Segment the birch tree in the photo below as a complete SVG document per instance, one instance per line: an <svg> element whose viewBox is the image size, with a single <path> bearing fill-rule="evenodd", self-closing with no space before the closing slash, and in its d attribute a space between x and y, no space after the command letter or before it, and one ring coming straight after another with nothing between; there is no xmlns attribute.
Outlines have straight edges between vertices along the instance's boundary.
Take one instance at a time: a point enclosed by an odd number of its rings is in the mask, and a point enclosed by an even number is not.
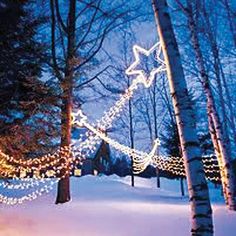
<svg viewBox="0 0 236 236"><path fill-rule="evenodd" d="M235 177L232 166L230 163L230 157L225 142L224 134L223 130L216 107L216 104L211 87L208 73L207 73L201 48L197 28L196 21L194 17L193 2L189 0L187 0L187 6L184 6L179 0L175 0L179 5L187 17L189 30L190 30L191 42L194 50L196 61L200 76L203 88L207 101L207 110L209 122L209 125L213 125L213 127L210 127L210 131L214 130L215 134L210 137L215 138L218 140L213 140L213 144L216 151L218 161L220 169L223 190L225 201L227 205L230 210L236 210L236 198L234 182Z"/></svg>
<svg viewBox="0 0 236 236"><path fill-rule="evenodd" d="M208 236L213 234L212 212L210 203L207 183L205 178L199 145L196 132L196 124L195 115L191 105L191 100L189 96L182 66L179 52L170 17L166 0L152 0L153 7L157 24L157 28L162 47L167 68L167 72L171 95L175 113L184 161L188 187L191 210L191 229L192 235Z"/></svg>
<svg viewBox="0 0 236 236"><path fill-rule="evenodd" d="M202 0L201 9L197 9L203 14L203 23L204 21L203 28L204 34L210 46L213 58L213 63L214 75L216 79L219 98L220 104L220 108L222 115L223 131L225 132L224 136L227 146L230 151L229 152L232 156L230 139L229 137L230 135L230 127L233 134L233 140L236 146L236 126L234 116L234 110L231 102L230 93L226 79L226 77L223 69L222 62L220 55L220 49L219 45L217 41L217 37L218 36L214 35L212 22L209 14L206 8L206 1ZM224 94L223 88L226 92ZM226 105L228 107L228 111L227 109ZM219 16L214 16L217 17Z"/></svg>

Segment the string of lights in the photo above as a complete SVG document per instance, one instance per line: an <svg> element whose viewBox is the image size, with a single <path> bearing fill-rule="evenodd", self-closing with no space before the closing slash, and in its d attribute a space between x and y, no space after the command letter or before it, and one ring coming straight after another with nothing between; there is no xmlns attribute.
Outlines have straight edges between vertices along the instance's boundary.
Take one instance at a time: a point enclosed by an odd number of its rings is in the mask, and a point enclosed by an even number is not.
<svg viewBox="0 0 236 236"><path fill-rule="evenodd" d="M12 183L12 181L4 181L4 180L0 183L0 187L4 188L5 189L19 189L23 190L24 189L28 189L39 186L41 184L47 183L48 181L48 179L38 179L30 178L27 178L23 179L19 179L19 181L15 182L14 179Z"/></svg>
<svg viewBox="0 0 236 236"><path fill-rule="evenodd" d="M160 169L164 171L168 171L175 175L180 176L185 176L184 164L183 163L183 158L176 157L160 156L155 155L156 149L160 145L160 141L158 138L154 143L152 151L148 153L133 149L127 146L121 144L114 140L110 138L103 132L94 127L87 122L87 116L84 115L80 109L76 114L76 117L80 119L75 122L76 126L77 125L85 127L93 133L98 137L102 139L116 149L120 151L130 157L133 161L133 170L136 175L142 172L146 169L148 165L153 165ZM209 158L207 159L203 159L206 174L212 174L218 175L219 173L218 165L216 163L216 158ZM218 181L221 179L218 177L212 177L207 175L208 179Z"/></svg>
<svg viewBox="0 0 236 236"><path fill-rule="evenodd" d="M53 185L57 183L59 181L57 180L51 180L49 184L45 185L39 189L36 190L21 197L11 197L1 194L0 195L0 202L5 204L10 205L21 204L26 201L30 201L34 200L38 197L45 193L47 193L51 190L53 189Z"/></svg>
<svg viewBox="0 0 236 236"><path fill-rule="evenodd" d="M129 100L133 95L134 90L137 89L139 83L143 83L146 88L150 87L154 79L156 74L160 72L165 70L165 65L164 61L160 59L161 50L161 46L158 41L150 50L146 50L136 45L132 48L135 56L135 61L126 71L127 75L139 74L133 81L130 86L126 91L121 97L109 111L104 113L104 115L101 120L96 123L98 128L104 130L111 126L113 119L119 116L127 100ZM5 154L0 150L0 155L6 158L6 160L13 164L17 164L19 167L14 171L19 172L23 172L36 167L36 169L45 169L56 165L60 160L59 156L62 156L63 152L67 152L70 146L60 147L54 154L48 154L42 157L25 160L20 159L9 156ZM156 49L156 60L159 62L160 66L153 69L149 77L150 78L146 78L144 71L140 70L134 70L138 63L140 63L139 54L140 52L145 55L148 56L155 51ZM95 150L95 146L99 141L98 137L94 136L89 133L86 133L87 138L85 142L79 142L81 143L78 148L79 150L79 156L83 156L82 151L83 150L87 149L87 151L84 155L88 153ZM21 166L26 166L25 168ZM77 154L78 157L78 151Z"/></svg>
<svg viewBox="0 0 236 236"><path fill-rule="evenodd" d="M133 48L135 60L133 64L125 71L128 76L136 75L128 89L122 94L120 98L108 111L104 113L103 117L94 124L87 123L87 117L79 110L72 114L72 125L81 127L85 127L89 130L85 134L81 134L76 144L71 145L58 148L53 154L47 154L41 157L34 158L25 160L18 157L9 156L0 150L1 166L0 173L5 178L10 177L14 180L18 180L18 182L4 182L0 183L0 187L14 190L29 189L44 185L43 187L19 198L5 196L0 193L0 202L8 204L17 204L32 200L52 189L53 184L57 183L59 179L72 174L72 169L77 169L78 164L85 160L87 156L95 151L97 145L101 139L108 143L116 149L133 159L133 170L135 174L139 174L146 169L148 165L152 165L163 171L167 171L174 175L184 177L185 173L183 159L178 157L170 157L155 155L157 149L160 144L159 139L155 140L152 150L148 153L131 148L120 143L108 137L104 132L111 127L114 120L119 117L126 103L133 95L139 84L143 84L146 88L150 87L157 74L166 70L166 66L164 62L161 58L161 46L159 42L148 50L146 50L136 45ZM140 62L140 53L148 56L156 51L155 58L159 66L152 69L148 77L143 70L136 69ZM217 162L211 157L206 160L203 160L205 171L209 180L214 181L219 181L219 168ZM55 182L50 178L56 178Z"/></svg>

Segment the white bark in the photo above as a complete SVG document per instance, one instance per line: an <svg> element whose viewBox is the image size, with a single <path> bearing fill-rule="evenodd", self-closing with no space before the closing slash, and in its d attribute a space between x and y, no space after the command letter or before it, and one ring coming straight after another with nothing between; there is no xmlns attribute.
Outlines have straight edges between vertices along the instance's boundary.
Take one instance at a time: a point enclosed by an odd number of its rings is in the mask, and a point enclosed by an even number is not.
<svg viewBox="0 0 236 236"><path fill-rule="evenodd" d="M215 102L210 85L209 78L205 68L203 57L198 38L198 34L193 16L193 12L192 5L191 1L187 1L188 6L187 10L188 24L190 30L191 36L191 40L194 50L196 59L202 82L204 91L207 99L208 120L211 116L214 127L220 151L220 155L218 154L217 156L220 168L222 185L226 203L230 210L236 210L236 202L234 182L234 175L232 167L230 164L230 158L229 158L224 140L222 128L216 108Z"/></svg>
<svg viewBox="0 0 236 236"><path fill-rule="evenodd" d="M196 132L196 123L194 113L191 104L191 100L187 88L182 65L178 48L168 11L166 0L152 0L156 19L158 27L158 31L162 47L167 68L167 72L171 95L177 122L178 130L180 137L181 146L183 153L184 162L190 200L191 210L191 217L192 227L191 231L193 236L206 236L213 235L212 212L210 204L208 188L204 173L200 150Z"/></svg>
<svg viewBox="0 0 236 236"><path fill-rule="evenodd" d="M220 68L221 62L219 54L219 51L216 39L212 30L212 28L208 12L207 11L205 5L205 0L203 0L202 3L202 10L205 22L206 27L205 31L208 38L209 44L210 45L213 57L213 64L218 91L220 105L219 109L221 110L222 118L222 124L224 139L224 141L227 147L228 155L230 156L232 155L231 148L231 144L229 136L230 134L228 124L227 114L225 101L224 96L222 83L221 78L221 72ZM231 118L231 115L232 111L229 111ZM228 98L228 96L225 97ZM223 73L222 74L224 77Z"/></svg>

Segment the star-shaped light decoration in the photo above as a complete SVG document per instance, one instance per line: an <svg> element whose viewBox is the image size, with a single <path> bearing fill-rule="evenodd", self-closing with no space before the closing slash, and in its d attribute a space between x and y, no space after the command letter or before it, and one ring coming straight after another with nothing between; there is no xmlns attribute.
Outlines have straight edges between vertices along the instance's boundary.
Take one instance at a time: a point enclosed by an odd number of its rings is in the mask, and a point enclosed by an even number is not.
<svg viewBox="0 0 236 236"><path fill-rule="evenodd" d="M159 138L158 138L154 140L154 145L159 146L161 145L161 142Z"/></svg>
<svg viewBox="0 0 236 236"><path fill-rule="evenodd" d="M143 83L146 88L150 87L153 82L154 78L155 80L155 75L160 72L166 70L166 66L164 60L163 61L160 57L162 52L162 50L160 42L158 42L148 50L145 49L137 45L134 45L133 47L133 51L135 59L135 61L127 68L126 73L128 75L137 75L136 80L135 78L136 83ZM142 54L148 57L155 52L156 51L155 59L158 64L159 64L158 67L154 67L146 77L146 75L145 71L141 69L137 69L137 68L140 64L140 54Z"/></svg>
<svg viewBox="0 0 236 236"><path fill-rule="evenodd" d="M85 125L87 118L87 116L83 114L82 110L79 109L77 112L73 113L72 113L71 117L72 115L72 122L71 120L72 125L77 125L75 126L83 127Z"/></svg>

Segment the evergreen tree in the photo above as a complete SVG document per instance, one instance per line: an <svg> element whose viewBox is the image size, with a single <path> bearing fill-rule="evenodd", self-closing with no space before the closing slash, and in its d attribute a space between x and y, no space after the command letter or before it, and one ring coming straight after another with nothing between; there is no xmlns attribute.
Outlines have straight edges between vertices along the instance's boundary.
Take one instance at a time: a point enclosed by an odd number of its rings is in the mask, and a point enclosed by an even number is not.
<svg viewBox="0 0 236 236"><path fill-rule="evenodd" d="M180 145L180 142L177 128L177 124L172 122L166 122L165 125L165 134L162 134L161 137L162 142L162 146L165 150L168 155L178 157L182 157ZM200 148L201 148L203 156L204 155L209 155L215 152L214 151L213 145L211 141L210 133L199 133L198 135Z"/></svg>
<svg viewBox="0 0 236 236"><path fill-rule="evenodd" d="M30 80L40 75L42 62L41 58L43 49L41 44L36 41L35 36L37 28L40 24L40 21L34 19L27 8L28 1L13 0L7 1L0 0L0 48L1 52L0 57L0 72L1 70L0 79L1 84L0 93L0 107L1 115L7 116L5 118L11 119L13 115L11 111L14 110L23 110L26 114L30 109L24 106L25 103L29 103L35 98L35 94L32 92L32 88L28 85Z"/></svg>
<svg viewBox="0 0 236 236"><path fill-rule="evenodd" d="M199 139L200 147L202 151L203 155L207 155L212 154L214 153L214 149L211 139L210 133L201 133L198 135Z"/></svg>
<svg viewBox="0 0 236 236"><path fill-rule="evenodd" d="M37 33L39 28L45 20L41 17L35 17L30 1L20 0L0 0L0 84L0 134L1 148L9 154L13 155L22 156L26 154L32 155L39 147L47 143L45 139L50 139L54 131L51 124L49 127L50 118L45 118L46 113L48 114L52 104L57 104L53 89L49 88L44 82L39 79L41 75L43 62L47 59L44 55L45 48L43 44L37 41Z"/></svg>
<svg viewBox="0 0 236 236"><path fill-rule="evenodd" d="M165 134L163 134L161 135L162 145L168 155L176 157L181 157L182 155L181 153L180 142L177 128L177 124L172 122L166 122L165 125Z"/></svg>

